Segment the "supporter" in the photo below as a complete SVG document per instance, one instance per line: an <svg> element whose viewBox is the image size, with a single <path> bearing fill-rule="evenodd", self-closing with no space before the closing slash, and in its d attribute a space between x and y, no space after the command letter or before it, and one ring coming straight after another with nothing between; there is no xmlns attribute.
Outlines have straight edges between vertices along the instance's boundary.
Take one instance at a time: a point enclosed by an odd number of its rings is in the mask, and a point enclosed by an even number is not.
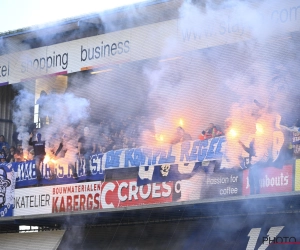
<svg viewBox="0 0 300 250"><path fill-rule="evenodd" d="M137 148L138 146L135 140L132 140L131 148Z"/></svg>
<svg viewBox="0 0 300 250"><path fill-rule="evenodd" d="M106 151L108 151L112 150L115 143L111 137L109 137L106 143L105 148L106 146Z"/></svg>
<svg viewBox="0 0 300 250"><path fill-rule="evenodd" d="M1 164L6 163L6 159L4 154L0 154L0 162Z"/></svg>
<svg viewBox="0 0 300 250"><path fill-rule="evenodd" d="M13 145L9 150L9 154L6 158L6 160L8 163L15 162L14 153L15 155L16 149Z"/></svg>
<svg viewBox="0 0 300 250"><path fill-rule="evenodd" d="M89 175L91 175L90 166L90 156L95 153L96 149L96 145L90 133L90 131L88 127L85 127L83 136L81 136L78 140L78 155L80 159L85 159L86 174Z"/></svg>
<svg viewBox="0 0 300 250"><path fill-rule="evenodd" d="M258 194L260 193L259 174L260 169L258 163L254 163L253 158L254 157L256 157L255 148L255 139L253 138L249 145L249 147L246 147L240 140L239 143L242 147L249 155L249 162L248 166L249 170L249 180L250 190L250 194Z"/></svg>
<svg viewBox="0 0 300 250"><path fill-rule="evenodd" d="M5 139L4 135L0 135L0 150L1 148L2 150L4 145L8 150L10 147L9 143L5 141Z"/></svg>
<svg viewBox="0 0 300 250"><path fill-rule="evenodd" d="M115 143L115 145L117 149L121 149L122 147L122 139L123 139L121 134L115 133L112 138L113 138L113 140Z"/></svg>
<svg viewBox="0 0 300 250"><path fill-rule="evenodd" d="M106 152L106 148L107 147L103 146L102 145L100 153L105 153Z"/></svg>
<svg viewBox="0 0 300 250"><path fill-rule="evenodd" d="M5 157L9 156L10 153L9 148L9 146L8 148L5 144L2 148L2 150L4 153Z"/></svg>
<svg viewBox="0 0 300 250"><path fill-rule="evenodd" d="M205 131L202 131L200 135L198 137L199 140L205 140L206 139L205 135Z"/></svg>
<svg viewBox="0 0 300 250"><path fill-rule="evenodd" d="M31 149L28 154L28 156L27 160L29 161L34 160L34 151L35 150Z"/></svg>
<svg viewBox="0 0 300 250"><path fill-rule="evenodd" d="M22 148L23 150L22 146L21 142L20 144L19 142L17 145L16 151L20 151Z"/></svg>
<svg viewBox="0 0 300 250"><path fill-rule="evenodd" d="M31 133L30 136L29 145L33 146L34 152L34 156L37 172L37 177L38 181L40 181L42 177L41 174L41 162L43 161L46 154L45 149L45 141L42 141L41 138L42 137L40 133L37 133L37 141L33 141L33 133Z"/></svg>
<svg viewBox="0 0 300 250"><path fill-rule="evenodd" d="M205 139L209 139L215 137L217 130L213 123L209 123L209 127L206 129L205 134Z"/></svg>
<svg viewBox="0 0 300 250"><path fill-rule="evenodd" d="M125 136L124 135L122 142L122 148L129 148L129 141L127 137Z"/></svg>
<svg viewBox="0 0 300 250"><path fill-rule="evenodd" d="M175 137L171 142L171 144L174 144L188 140L192 140L192 138L190 134L186 133L184 129L182 127L178 127L176 133Z"/></svg>
<svg viewBox="0 0 300 250"><path fill-rule="evenodd" d="M18 147L14 154L15 163L16 162L20 162L24 161L24 157L23 148L18 145Z"/></svg>
<svg viewBox="0 0 300 250"><path fill-rule="evenodd" d="M202 131L202 136L203 134L204 139L208 139L220 136L224 135L223 134L222 130L217 126L216 127L213 123L209 123L209 127L204 131Z"/></svg>

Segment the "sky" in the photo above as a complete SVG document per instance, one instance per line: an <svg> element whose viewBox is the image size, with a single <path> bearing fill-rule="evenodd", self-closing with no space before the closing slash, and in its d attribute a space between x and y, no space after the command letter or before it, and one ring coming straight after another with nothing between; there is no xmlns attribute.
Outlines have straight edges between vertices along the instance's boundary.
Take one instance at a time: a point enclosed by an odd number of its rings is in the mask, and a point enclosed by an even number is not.
<svg viewBox="0 0 300 250"><path fill-rule="evenodd" d="M146 0L111 0L107 1L103 0L86 0L82 1L66 0L53 0L49 1L35 0L0 0L1 15L0 16L0 32L4 32L32 26L34 25L47 23L67 18L74 17L89 13L101 12L101 11L145 1Z"/></svg>

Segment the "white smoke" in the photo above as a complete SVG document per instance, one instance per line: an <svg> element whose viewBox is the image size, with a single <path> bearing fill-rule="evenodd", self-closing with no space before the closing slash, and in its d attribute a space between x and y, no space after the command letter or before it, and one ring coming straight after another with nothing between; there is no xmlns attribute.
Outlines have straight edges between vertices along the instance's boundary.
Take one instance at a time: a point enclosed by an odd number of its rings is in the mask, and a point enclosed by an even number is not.
<svg viewBox="0 0 300 250"><path fill-rule="evenodd" d="M16 130L19 134L18 135L18 139L22 141L22 146L25 150L27 148L29 139L29 129L28 125L31 123L33 106L34 106L34 95L26 90L27 89L24 89L20 90L18 95L14 100L14 106L15 108L13 114L13 122L16 126Z"/></svg>

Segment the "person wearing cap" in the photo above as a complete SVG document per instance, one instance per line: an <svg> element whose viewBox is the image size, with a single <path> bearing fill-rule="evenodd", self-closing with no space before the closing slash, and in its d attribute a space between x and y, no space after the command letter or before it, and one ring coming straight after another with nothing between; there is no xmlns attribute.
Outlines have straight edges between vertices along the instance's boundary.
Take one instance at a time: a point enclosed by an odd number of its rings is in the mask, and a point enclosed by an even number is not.
<svg viewBox="0 0 300 250"><path fill-rule="evenodd" d="M4 206L6 201L6 188L10 186L11 185L11 181L8 179L7 178L7 174L4 168L0 167L0 208Z"/></svg>
<svg viewBox="0 0 300 250"><path fill-rule="evenodd" d="M39 180L41 180L42 176L41 175L41 170L42 166L41 162L43 161L46 154L45 149L45 141L42 141L41 138L41 134L39 133L37 133L37 141L33 141L32 138L33 138L33 134L32 133L30 134L29 145L33 146L35 163L36 164L37 178Z"/></svg>

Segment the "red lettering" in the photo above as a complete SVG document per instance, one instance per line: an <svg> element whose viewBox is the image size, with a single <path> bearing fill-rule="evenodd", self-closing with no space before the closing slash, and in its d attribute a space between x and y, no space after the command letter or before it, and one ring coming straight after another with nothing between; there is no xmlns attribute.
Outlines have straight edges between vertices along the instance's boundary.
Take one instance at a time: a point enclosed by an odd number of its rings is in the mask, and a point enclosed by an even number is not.
<svg viewBox="0 0 300 250"><path fill-rule="evenodd" d="M87 210L92 210L93 208L93 200L92 202L93 198L92 194L89 194L87 197ZM97 195L96 193L95 196Z"/></svg>
<svg viewBox="0 0 300 250"><path fill-rule="evenodd" d="M98 193L96 193L94 197L94 207L92 208L97 209L101 208L100 207L100 203L99 200L100 194Z"/></svg>
<svg viewBox="0 0 300 250"><path fill-rule="evenodd" d="M65 212L65 206L64 201L64 197L61 197L61 201L60 205L59 212Z"/></svg>
<svg viewBox="0 0 300 250"><path fill-rule="evenodd" d="M55 195L55 188L53 188L53 195Z"/></svg>
<svg viewBox="0 0 300 250"><path fill-rule="evenodd" d="M67 196L67 203L66 210L68 211L72 211L72 196Z"/></svg>
<svg viewBox="0 0 300 250"><path fill-rule="evenodd" d="M52 202L52 213L58 213L57 205L58 197L53 197Z"/></svg>
<svg viewBox="0 0 300 250"><path fill-rule="evenodd" d="M85 195L81 194L83 195L80 195L80 210L85 210L85 202L86 200Z"/></svg>
<svg viewBox="0 0 300 250"><path fill-rule="evenodd" d="M74 204L73 209L74 211L78 211L78 197L79 199L78 195L74 195ZM80 211L80 208L79 209Z"/></svg>

